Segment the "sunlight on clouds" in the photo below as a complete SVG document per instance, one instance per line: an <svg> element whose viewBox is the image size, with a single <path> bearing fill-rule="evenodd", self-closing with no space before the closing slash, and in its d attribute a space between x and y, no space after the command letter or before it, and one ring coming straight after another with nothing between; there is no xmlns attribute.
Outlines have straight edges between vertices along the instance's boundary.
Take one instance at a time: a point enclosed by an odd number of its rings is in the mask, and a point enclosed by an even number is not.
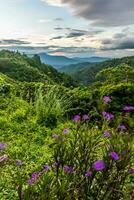
<svg viewBox="0 0 134 200"><path fill-rule="evenodd" d="M63 0L40 0L48 4L55 6L61 6L59 7L63 6L62 1Z"/></svg>

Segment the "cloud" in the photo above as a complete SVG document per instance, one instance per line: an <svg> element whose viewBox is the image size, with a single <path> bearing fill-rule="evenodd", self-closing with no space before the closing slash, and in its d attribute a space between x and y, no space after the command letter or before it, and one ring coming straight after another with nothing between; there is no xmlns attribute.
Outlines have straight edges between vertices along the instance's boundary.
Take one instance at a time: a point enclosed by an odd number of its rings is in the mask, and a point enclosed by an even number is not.
<svg viewBox="0 0 134 200"><path fill-rule="evenodd" d="M111 50L130 50L134 49L134 33L130 33L126 34L122 33L120 33L113 35L114 36L110 39L103 39L101 42L102 46L101 44L101 50L106 50L104 51Z"/></svg>
<svg viewBox="0 0 134 200"><path fill-rule="evenodd" d="M61 31L61 30L66 31L68 32L64 34L66 35L61 36L57 36L50 39L51 40L57 39L68 38L75 38L75 39L83 36L88 37L94 37L94 36L103 32L105 31L103 30L91 29L90 31L86 30L77 29L73 29L68 27L66 28L65 28L58 27L54 28L54 30Z"/></svg>
<svg viewBox="0 0 134 200"><path fill-rule="evenodd" d="M2 39L4 40L0 40L0 45L22 45L29 44L31 43L26 41L14 39Z"/></svg>
<svg viewBox="0 0 134 200"><path fill-rule="evenodd" d="M50 39L51 40L55 40L64 38L64 36L57 36Z"/></svg>
<svg viewBox="0 0 134 200"><path fill-rule="evenodd" d="M70 47L59 47L56 49L51 51L51 53L57 53L58 52L68 54L75 54L73 55L79 54L90 53L88 54L93 53L97 52L96 51L96 48L81 46L83 47L77 47L74 46Z"/></svg>
<svg viewBox="0 0 134 200"><path fill-rule="evenodd" d="M63 28L59 27L55 27L54 30L61 31L59 30L63 30Z"/></svg>
<svg viewBox="0 0 134 200"><path fill-rule="evenodd" d="M84 33L80 32L72 32L68 34L66 38L75 38L73 37L77 38L75 37L80 37L86 34L83 32Z"/></svg>
<svg viewBox="0 0 134 200"><path fill-rule="evenodd" d="M93 25L100 26L108 27L109 26L114 26L129 25L134 24L133 15L134 17L134 1L132 0L42 0L52 5L59 6L68 4L72 10L74 14L74 15L82 17L92 22Z"/></svg>
<svg viewBox="0 0 134 200"><path fill-rule="evenodd" d="M95 48L82 46L82 47L73 46L69 47L60 47L56 45L39 46L34 47L32 46L19 46L15 45L17 46L0 46L0 50L5 49L7 49L13 51L18 51L33 54L44 52L51 54L59 53L63 53L70 56L74 56L80 54L80 55L85 54L89 54L97 52Z"/></svg>
<svg viewBox="0 0 134 200"><path fill-rule="evenodd" d="M60 0L41 0L41 1L51 5L54 6L59 6L59 7L63 6L62 3L62 1Z"/></svg>
<svg viewBox="0 0 134 200"><path fill-rule="evenodd" d="M58 21L63 21L63 18L58 17L60 18L56 18L53 20Z"/></svg>

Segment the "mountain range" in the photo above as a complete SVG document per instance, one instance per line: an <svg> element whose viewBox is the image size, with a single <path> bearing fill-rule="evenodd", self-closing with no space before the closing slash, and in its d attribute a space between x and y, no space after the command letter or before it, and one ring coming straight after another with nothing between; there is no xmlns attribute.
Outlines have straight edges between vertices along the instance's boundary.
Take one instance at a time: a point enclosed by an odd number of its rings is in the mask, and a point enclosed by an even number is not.
<svg viewBox="0 0 134 200"><path fill-rule="evenodd" d="M90 63L95 63L102 62L110 59L106 57L84 57L86 58L76 57L71 58L64 56L60 56L50 55L46 53L42 52L44 53L39 53L38 55L40 56L41 62L46 64L51 65L57 69L59 69L65 66L79 63L85 63L83 62ZM30 54L28 56L32 57L34 55Z"/></svg>

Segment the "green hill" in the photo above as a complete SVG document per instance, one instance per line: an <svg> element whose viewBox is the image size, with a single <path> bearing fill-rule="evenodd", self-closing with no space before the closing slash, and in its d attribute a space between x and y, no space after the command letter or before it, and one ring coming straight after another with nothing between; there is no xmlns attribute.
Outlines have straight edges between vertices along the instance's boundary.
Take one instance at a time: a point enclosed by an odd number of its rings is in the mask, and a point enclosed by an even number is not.
<svg viewBox="0 0 134 200"><path fill-rule="evenodd" d="M104 69L112 67L120 66L118 65L122 64L126 64L132 67L134 67L134 56L130 57L126 57L117 59L114 59L106 61L99 63L88 63L90 64L84 63L73 65L71 65L65 68L62 68L61 71L65 72L70 75L70 76L76 80L81 84L88 85L95 82L96 80L95 78L97 73Z"/></svg>
<svg viewBox="0 0 134 200"><path fill-rule="evenodd" d="M33 56L33 58L30 58L25 55L21 55L21 54L17 52L13 52L2 50L0 53L0 72L1 72L7 75L13 79L20 81L31 82L43 82L54 83L58 83L62 84L66 86L73 86L76 84L70 76L66 75L63 73L58 72L57 70L52 67L48 65L42 64L38 55Z"/></svg>

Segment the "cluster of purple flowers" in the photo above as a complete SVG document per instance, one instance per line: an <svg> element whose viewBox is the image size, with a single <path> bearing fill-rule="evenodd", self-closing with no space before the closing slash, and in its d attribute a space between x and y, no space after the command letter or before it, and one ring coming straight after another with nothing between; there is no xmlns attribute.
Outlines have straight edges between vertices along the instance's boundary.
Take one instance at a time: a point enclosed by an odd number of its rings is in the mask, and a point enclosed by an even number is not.
<svg viewBox="0 0 134 200"><path fill-rule="evenodd" d="M46 172L50 170L50 166L48 165L44 165L44 170L41 172L34 172L32 175L31 179L30 179L26 182L30 185L31 185L36 182L38 178L42 175L43 172Z"/></svg>
<svg viewBox="0 0 134 200"><path fill-rule="evenodd" d="M7 147L7 145L3 143L0 143L0 150L5 150Z"/></svg>
<svg viewBox="0 0 134 200"><path fill-rule="evenodd" d="M130 168L129 170L128 168L128 172L132 174L134 174L134 169Z"/></svg>
<svg viewBox="0 0 134 200"><path fill-rule="evenodd" d="M18 166L20 166L24 163L20 160L16 160L16 165Z"/></svg>
<svg viewBox="0 0 134 200"><path fill-rule="evenodd" d="M105 119L109 120L113 120L114 119L114 115L104 111L103 110L102 114Z"/></svg>
<svg viewBox="0 0 134 200"><path fill-rule="evenodd" d="M85 115L84 113L83 118L84 121L88 121L89 119L89 117L86 113Z"/></svg>
<svg viewBox="0 0 134 200"><path fill-rule="evenodd" d="M118 129L123 130L127 130L126 126L124 124L120 124L118 127Z"/></svg>
<svg viewBox="0 0 134 200"><path fill-rule="evenodd" d="M100 171L104 170L106 166L103 160L98 160L94 162L93 167L96 171Z"/></svg>
<svg viewBox="0 0 134 200"><path fill-rule="evenodd" d="M79 122L81 120L81 116L79 115L75 115L73 119L75 123L76 122Z"/></svg>
<svg viewBox="0 0 134 200"><path fill-rule="evenodd" d="M110 132L109 131L105 131L104 133L104 137L109 138L110 136Z"/></svg>
<svg viewBox="0 0 134 200"><path fill-rule="evenodd" d="M114 151L110 153L111 158L116 161L119 160L119 155Z"/></svg>
<svg viewBox="0 0 134 200"><path fill-rule="evenodd" d="M79 115L75 115L73 119L75 122L79 122L81 120L81 116ZM88 121L89 119L89 118L88 114L84 114L82 117L82 118L84 121Z"/></svg>
<svg viewBox="0 0 134 200"><path fill-rule="evenodd" d="M92 172L89 170L87 170L85 176L87 177L91 177L92 176Z"/></svg>
<svg viewBox="0 0 134 200"><path fill-rule="evenodd" d="M55 166L53 167L58 167L59 166L59 162L57 161L55 161L53 165Z"/></svg>
<svg viewBox="0 0 134 200"><path fill-rule="evenodd" d="M63 133L66 134L70 133L69 132L69 129L65 128L64 130L63 128Z"/></svg>
<svg viewBox="0 0 134 200"><path fill-rule="evenodd" d="M44 172L46 172L50 170L50 166L48 165L44 165Z"/></svg>
<svg viewBox="0 0 134 200"><path fill-rule="evenodd" d="M71 166L65 165L67 166L64 166L63 170L64 168L64 172L69 173L73 173L74 170L72 166Z"/></svg>
<svg viewBox="0 0 134 200"><path fill-rule="evenodd" d="M40 172L34 172L32 175L31 179L30 179L26 182L30 185L31 185L36 182L36 180L40 177L42 173Z"/></svg>
<svg viewBox="0 0 134 200"><path fill-rule="evenodd" d="M124 106L123 111L128 112L130 112L134 110L134 106Z"/></svg>
<svg viewBox="0 0 134 200"><path fill-rule="evenodd" d="M105 103L109 103L111 100L109 96L105 96L104 95L103 100Z"/></svg>

